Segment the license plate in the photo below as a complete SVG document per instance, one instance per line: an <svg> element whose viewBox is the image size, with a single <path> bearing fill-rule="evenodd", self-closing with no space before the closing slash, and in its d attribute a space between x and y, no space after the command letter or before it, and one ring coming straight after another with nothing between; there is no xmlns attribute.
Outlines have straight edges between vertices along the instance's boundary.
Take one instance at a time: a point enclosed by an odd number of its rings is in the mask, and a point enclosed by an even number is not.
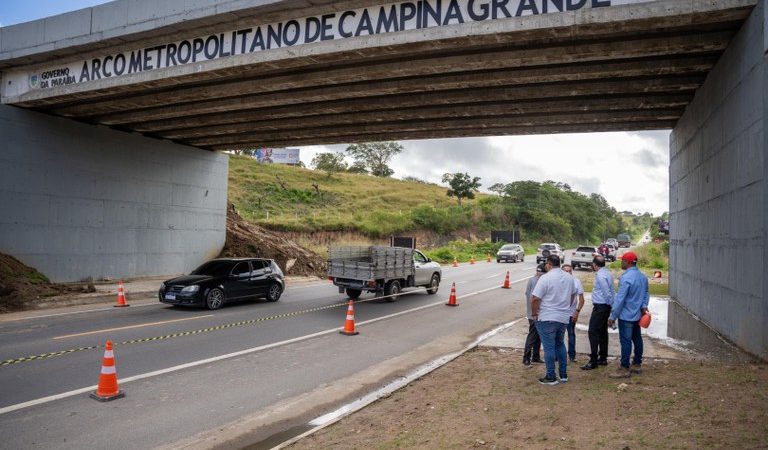
<svg viewBox="0 0 768 450"><path fill-rule="evenodd" d="M175 300L176 298L175 294L172 294L168 293L170 294L165 294L165 299L170 300Z"/></svg>

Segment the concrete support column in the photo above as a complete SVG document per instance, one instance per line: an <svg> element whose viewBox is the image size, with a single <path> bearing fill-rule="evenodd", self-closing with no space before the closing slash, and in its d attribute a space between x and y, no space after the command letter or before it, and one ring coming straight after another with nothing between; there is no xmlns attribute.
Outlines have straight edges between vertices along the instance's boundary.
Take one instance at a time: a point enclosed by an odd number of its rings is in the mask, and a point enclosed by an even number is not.
<svg viewBox="0 0 768 450"><path fill-rule="evenodd" d="M671 222L670 263L670 294L677 302L670 315L670 335L677 338L699 340L702 325L713 329L742 348L768 360L768 277L765 273L768 260L767 232L768 216L768 133L768 34L766 30L768 19L765 2L760 2L700 88L670 137L670 216Z"/></svg>
<svg viewBox="0 0 768 450"><path fill-rule="evenodd" d="M186 272L208 258L216 257L225 243L228 166L226 155L29 111L0 104L0 250L41 271L54 281L70 281L93 277L127 278L148 275L174 274Z"/></svg>

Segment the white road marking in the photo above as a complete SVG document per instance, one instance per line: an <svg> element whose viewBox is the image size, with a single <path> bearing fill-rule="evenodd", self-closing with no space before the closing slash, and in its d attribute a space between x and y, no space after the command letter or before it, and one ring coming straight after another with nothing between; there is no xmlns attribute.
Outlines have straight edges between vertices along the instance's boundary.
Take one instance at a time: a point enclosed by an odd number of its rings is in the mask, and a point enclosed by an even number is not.
<svg viewBox="0 0 768 450"><path fill-rule="evenodd" d="M120 385L124 385L128 383L207 364L265 350L298 342L333 333L337 333L344 327L334 327L334 328L282 341L251 348L239 351L158 370L125 378L119 380ZM94 385L82 388L0 408L0 415L66 398L95 390L99 386ZM445 300L437 302L362 322L356 325L364 325L372 323L440 305L444 305ZM458 300L502 288L495 286L489 288L458 296ZM533 277L532 276L512 281L511 284L515 284Z"/></svg>
<svg viewBox="0 0 768 450"><path fill-rule="evenodd" d="M25 317L13 318L4 320L0 320L0 322L8 322L26 320L45 318L69 315L81 314L93 312L106 311L114 310L117 308L111 307L107 307L109 308L104 308L76 311L43 315L38 315ZM152 306L161 305L160 303L148 303L144 304L132 304L129 306L133 309L140 307Z"/></svg>
<svg viewBox="0 0 768 450"><path fill-rule="evenodd" d="M55 340L90 335L113 331L117 331L136 328L165 324L198 319L215 316L212 314L205 315L186 318L162 321L139 324L114 328L97 330L55 337L53 339Z"/></svg>

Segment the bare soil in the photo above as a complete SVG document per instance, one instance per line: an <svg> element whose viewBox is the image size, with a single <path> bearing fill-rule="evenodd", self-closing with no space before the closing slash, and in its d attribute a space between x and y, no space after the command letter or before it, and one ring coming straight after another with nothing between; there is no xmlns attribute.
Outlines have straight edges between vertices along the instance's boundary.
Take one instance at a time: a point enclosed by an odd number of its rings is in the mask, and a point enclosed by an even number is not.
<svg viewBox="0 0 768 450"><path fill-rule="evenodd" d="M289 449L393 449L398 448L443 449L487 448L492 449L574 449L597 448L621 449L704 448L768 448L768 369L765 364L667 360L646 360L643 373L624 380L611 379L607 375L616 368L612 365L591 372L569 367L569 382L555 386L540 385L536 379L543 375L543 366L524 368L519 349L480 348L466 354L389 396L292 445Z"/></svg>
<svg viewBox="0 0 768 450"><path fill-rule="evenodd" d="M87 292L93 292L94 288L91 283L73 284L63 284L51 283L46 276L34 268L27 266L11 256L0 253L0 313L4 313L29 309L36 302L54 296Z"/></svg>
<svg viewBox="0 0 768 450"><path fill-rule="evenodd" d="M260 257L274 259L286 275L319 276L326 276L326 261L319 255L299 245L292 240L243 219L237 212L232 203L228 204L226 244L221 253L221 257Z"/></svg>

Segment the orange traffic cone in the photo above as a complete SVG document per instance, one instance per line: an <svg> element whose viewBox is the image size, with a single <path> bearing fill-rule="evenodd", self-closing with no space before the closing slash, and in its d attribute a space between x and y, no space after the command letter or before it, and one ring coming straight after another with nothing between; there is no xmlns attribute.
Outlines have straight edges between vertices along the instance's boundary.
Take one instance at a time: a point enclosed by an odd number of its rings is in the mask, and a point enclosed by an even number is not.
<svg viewBox="0 0 768 450"><path fill-rule="evenodd" d="M355 322L354 315L353 300L350 299L349 302L347 314L344 329L340 331L340 333L346 335L350 336L359 334L355 329Z"/></svg>
<svg viewBox="0 0 768 450"><path fill-rule="evenodd" d="M510 285L509 270L508 272L507 270L506 275L502 288L506 289L510 289Z"/></svg>
<svg viewBox="0 0 768 450"><path fill-rule="evenodd" d="M106 343L102 366L97 390L89 395L93 399L103 402L114 400L125 396L124 392L119 390L112 343L109 339Z"/></svg>
<svg viewBox="0 0 768 450"><path fill-rule="evenodd" d="M126 302L124 290L124 285L122 281L118 281L118 293L117 304L113 306L116 307L126 307L131 306L126 303Z"/></svg>
<svg viewBox="0 0 768 450"><path fill-rule="evenodd" d="M453 267L458 267L458 262L456 257L455 256L453 263Z"/></svg>
<svg viewBox="0 0 768 450"><path fill-rule="evenodd" d="M475 259L473 255L470 259L470 264L473 265L475 264Z"/></svg>
<svg viewBox="0 0 768 450"><path fill-rule="evenodd" d="M489 252L487 255L487 262L490 263L491 263L491 256Z"/></svg>
<svg viewBox="0 0 768 450"><path fill-rule="evenodd" d="M448 302L445 304L448 306L459 306L457 302L456 295L455 281L452 285L451 291Z"/></svg>

